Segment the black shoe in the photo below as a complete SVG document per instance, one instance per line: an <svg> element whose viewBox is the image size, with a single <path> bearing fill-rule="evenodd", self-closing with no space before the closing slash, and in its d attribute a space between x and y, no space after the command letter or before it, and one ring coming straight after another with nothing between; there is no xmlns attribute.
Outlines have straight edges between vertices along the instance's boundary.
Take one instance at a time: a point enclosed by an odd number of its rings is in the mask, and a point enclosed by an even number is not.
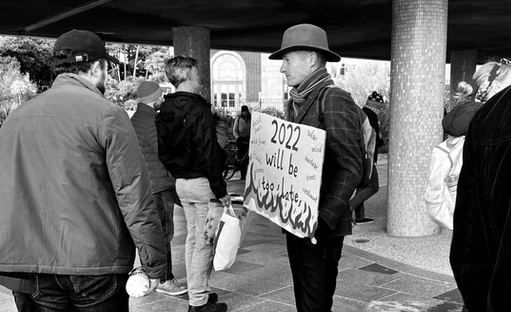
<svg viewBox="0 0 511 312"><path fill-rule="evenodd" d="M355 224L361 225L373 223L374 221L374 219L366 218L362 218L364 219L357 219L355 220Z"/></svg>
<svg viewBox="0 0 511 312"><path fill-rule="evenodd" d="M214 304L216 304L218 301L218 295L215 293L209 293L208 299L207 303ZM193 307L189 305L189 307L188 312L191 312Z"/></svg>
<svg viewBox="0 0 511 312"><path fill-rule="evenodd" d="M216 304L218 301L218 295L215 293L209 293L209 295L207 303L209 303Z"/></svg>
<svg viewBox="0 0 511 312"><path fill-rule="evenodd" d="M227 310L227 305L224 303L220 303L214 304L209 302L202 306L190 306L188 311L191 312L226 312Z"/></svg>

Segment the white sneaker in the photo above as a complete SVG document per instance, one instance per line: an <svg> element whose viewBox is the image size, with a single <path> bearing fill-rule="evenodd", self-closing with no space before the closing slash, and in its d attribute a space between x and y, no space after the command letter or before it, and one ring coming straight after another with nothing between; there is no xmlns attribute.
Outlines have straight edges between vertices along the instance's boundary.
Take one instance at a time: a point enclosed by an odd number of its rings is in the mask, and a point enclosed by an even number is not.
<svg viewBox="0 0 511 312"><path fill-rule="evenodd" d="M161 293L168 294L166 295L176 296L184 294L187 292L187 288L179 283L175 277L174 279L165 281L164 283L160 283L156 288L156 292Z"/></svg>

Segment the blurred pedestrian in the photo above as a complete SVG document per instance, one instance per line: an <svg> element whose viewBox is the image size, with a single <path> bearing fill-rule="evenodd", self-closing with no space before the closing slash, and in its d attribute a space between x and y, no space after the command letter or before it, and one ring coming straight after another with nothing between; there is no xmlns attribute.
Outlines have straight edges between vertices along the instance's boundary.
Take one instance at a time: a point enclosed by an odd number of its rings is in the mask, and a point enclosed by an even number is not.
<svg viewBox="0 0 511 312"><path fill-rule="evenodd" d="M210 199L219 199L224 206L230 206L231 202L222 173L225 160L225 154L219 144L217 138L214 118L211 109L211 104L198 94L201 88L197 67L197 61L193 58L181 56L176 56L166 61L165 69L168 80L176 87L176 92L167 96L156 119L159 144L158 148L160 160L176 179L176 189L183 205L187 226L187 234L185 246L185 256L190 312L225 312L228 306L224 303L217 303L218 298L217 294L212 293L209 284L209 280L213 264L213 246L204 243L202 238Z"/></svg>
<svg viewBox="0 0 511 312"><path fill-rule="evenodd" d="M164 276L166 263L163 233L151 193L149 175L132 126L123 108L110 102L104 98L109 62L119 62L106 52L104 42L92 32L81 30L72 30L60 36L54 44L55 71L58 75L51 88L18 108L7 119L0 131L0 162L7 165L0 170L0 196L2 200L0 226L0 272L28 272L31 294L39 311L128 311L128 295L125 289L128 273L132 270L137 247L142 266L151 280L149 292L155 288L159 278Z"/></svg>
<svg viewBox="0 0 511 312"><path fill-rule="evenodd" d="M241 180L245 180L246 175L249 161L247 155L249 148L250 135L251 127L251 114L249 110L248 106L244 105L241 108L241 112L239 116L235 119L233 127L233 133L236 140L237 147L238 151L238 160L241 161L240 168Z"/></svg>
<svg viewBox="0 0 511 312"><path fill-rule="evenodd" d="M465 138L465 133L473 113L480 106L481 102L468 102L473 93L473 89L471 85L463 81L458 84L458 88L454 98L458 104L451 112L444 117L442 124L445 126L444 131L449 136L446 140L434 147L430 157L429 176L426 191L424 196L428 213L433 220L442 227L451 230L453 229L453 216L457 193L457 187L459 175L463 164L463 159L462 155ZM463 114L465 118L455 116L455 109L459 109L458 113L467 109L472 113L469 115Z"/></svg>
<svg viewBox="0 0 511 312"><path fill-rule="evenodd" d="M174 203L175 179L167 170L158 158L158 143L155 119L158 110L163 101L163 91L157 82L150 81L142 81L136 91L138 102L136 110L131 118L131 122L137 136L140 147L148 168L152 192L158 214L161 222L165 237L166 253L167 264L165 276L161 280L155 291L174 296L181 295L187 292L187 288L179 283L173 274L172 269L171 241L174 236L174 223L173 219L174 209Z"/></svg>
<svg viewBox="0 0 511 312"><path fill-rule="evenodd" d="M368 97L366 103L362 109L367 116L371 127L374 129L376 137L376 142L374 150L374 163L372 169L372 173L368 183L367 184L357 188L354 196L350 199L349 206L355 213L355 224L360 225L369 224L374 222L374 219L366 217L364 202L378 192L379 188L379 178L376 165L378 156L377 152L379 147L383 146L383 141L380 136L379 123L377 114L384 104L383 97L374 90Z"/></svg>
<svg viewBox="0 0 511 312"><path fill-rule="evenodd" d="M438 224L444 228L451 230L453 229L453 220L457 191L458 180L461 169L463 165L463 151L465 140L465 136L471 120L476 111L495 93L493 92L483 92L484 89L488 91L488 79L496 62L488 62L482 66L473 76L478 88L475 93L470 84L462 80L458 85L457 91L453 97L456 105L450 112L446 114L442 120L442 125L447 138L433 149L430 159L429 175L427 188L425 193L426 207L431 218ZM496 79L497 71L492 74ZM474 93L477 94L474 101Z"/></svg>

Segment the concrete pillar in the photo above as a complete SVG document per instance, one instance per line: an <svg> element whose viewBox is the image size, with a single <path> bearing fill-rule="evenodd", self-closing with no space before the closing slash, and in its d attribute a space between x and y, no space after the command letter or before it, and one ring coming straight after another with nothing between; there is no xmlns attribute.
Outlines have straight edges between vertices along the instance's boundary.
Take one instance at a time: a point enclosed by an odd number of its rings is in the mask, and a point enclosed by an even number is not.
<svg viewBox="0 0 511 312"><path fill-rule="evenodd" d="M245 63L246 67L246 76L245 74L246 82L246 102L259 102L259 95L262 90L262 85L261 81L262 77L261 53L247 52L238 52L243 59Z"/></svg>
<svg viewBox="0 0 511 312"><path fill-rule="evenodd" d="M466 51L455 51L451 52L450 63L451 72L450 73L450 103L449 112L453 105L453 96L457 90L458 82L464 81L472 85L474 91L473 98L477 89L476 84L472 77L476 70L477 62L477 50L468 50Z"/></svg>
<svg viewBox="0 0 511 312"><path fill-rule="evenodd" d="M429 217L425 206L424 195L428 177L430 155L432 148L442 140L441 120L443 116L445 77L447 27L448 0L393 0L392 7L390 120L388 180L388 208L387 229L388 235L404 237L418 237L440 233L440 228Z"/></svg>
<svg viewBox="0 0 511 312"><path fill-rule="evenodd" d="M202 85L202 90L199 94L211 102L211 85L210 70L210 30L202 27L182 26L184 27L178 27L172 28L173 34L174 55L181 55L195 58L198 63L198 70Z"/></svg>

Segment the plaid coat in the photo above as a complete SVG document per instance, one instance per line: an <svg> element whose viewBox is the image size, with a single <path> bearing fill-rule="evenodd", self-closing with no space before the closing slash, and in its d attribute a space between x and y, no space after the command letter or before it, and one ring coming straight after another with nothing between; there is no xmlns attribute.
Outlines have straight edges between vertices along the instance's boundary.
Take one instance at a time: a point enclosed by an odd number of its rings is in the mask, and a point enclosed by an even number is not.
<svg viewBox="0 0 511 312"><path fill-rule="evenodd" d="M312 91L301 108L297 116L293 118L293 103L289 101L286 110L286 119L301 124L324 129L326 133L325 159L323 167L319 206L319 222L316 236L323 234L331 236L343 236L352 234L351 213L348 203L362 177L363 167L363 134L361 130L360 119L361 108L353 101L349 93L339 88L333 88L322 98L322 90L324 86L333 84L333 80L328 80L325 84L321 84ZM322 99L324 103L323 110L323 122L319 121L317 107Z"/></svg>

